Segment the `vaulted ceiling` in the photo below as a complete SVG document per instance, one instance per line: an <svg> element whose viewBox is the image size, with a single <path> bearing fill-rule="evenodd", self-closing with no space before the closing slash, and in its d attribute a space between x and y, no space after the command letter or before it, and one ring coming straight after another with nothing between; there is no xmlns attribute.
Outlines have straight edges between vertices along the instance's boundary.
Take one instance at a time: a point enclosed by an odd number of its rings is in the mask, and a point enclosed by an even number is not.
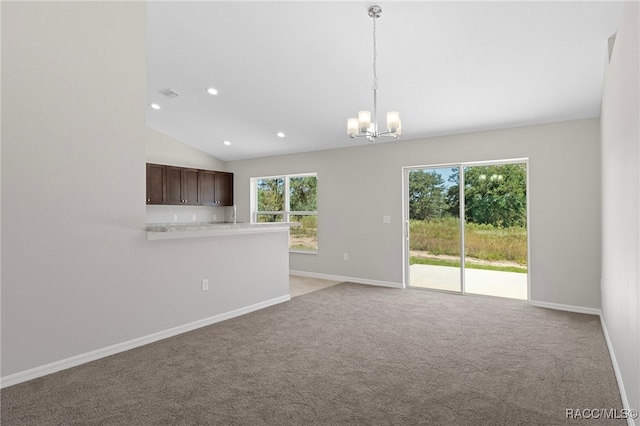
<svg viewBox="0 0 640 426"><path fill-rule="evenodd" d="M352 1L151 1L147 3L147 122L148 126L225 161L369 144L365 139L350 139L346 134L346 120L361 110L373 110L373 20L366 14L372 2ZM376 22L379 126L384 127L386 110L400 111L404 140L599 116L608 40L615 32L622 13L622 2L561 1L555 2L484 2L381 1L382 15ZM179 95L171 98L160 93L167 88ZM218 90L217 96L206 93L210 86ZM149 108L153 102L161 109Z"/></svg>

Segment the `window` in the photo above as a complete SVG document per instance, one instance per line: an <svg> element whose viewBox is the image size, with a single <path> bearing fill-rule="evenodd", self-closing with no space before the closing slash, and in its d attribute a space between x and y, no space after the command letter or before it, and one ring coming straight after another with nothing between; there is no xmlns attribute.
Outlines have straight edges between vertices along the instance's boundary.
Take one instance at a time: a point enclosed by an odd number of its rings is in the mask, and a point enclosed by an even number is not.
<svg viewBox="0 0 640 426"><path fill-rule="evenodd" d="M290 228L289 251L317 253L317 174L313 174L303 174L256 178L251 179L252 201L252 221L257 223L274 222L299 222L302 226Z"/></svg>

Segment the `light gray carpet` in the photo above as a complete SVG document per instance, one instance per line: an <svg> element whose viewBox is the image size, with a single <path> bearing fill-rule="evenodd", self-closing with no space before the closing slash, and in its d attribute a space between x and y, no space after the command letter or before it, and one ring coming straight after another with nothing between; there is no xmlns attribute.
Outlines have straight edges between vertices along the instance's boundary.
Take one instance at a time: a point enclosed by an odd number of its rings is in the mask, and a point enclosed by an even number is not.
<svg viewBox="0 0 640 426"><path fill-rule="evenodd" d="M12 387L1 390L2 425L463 425L541 425L576 424L586 420L565 420L566 408L623 408L598 317L529 307L526 302L412 290L398 290L345 283L297 297L289 302ZM610 421L600 420L589 424L625 424L624 420Z"/></svg>

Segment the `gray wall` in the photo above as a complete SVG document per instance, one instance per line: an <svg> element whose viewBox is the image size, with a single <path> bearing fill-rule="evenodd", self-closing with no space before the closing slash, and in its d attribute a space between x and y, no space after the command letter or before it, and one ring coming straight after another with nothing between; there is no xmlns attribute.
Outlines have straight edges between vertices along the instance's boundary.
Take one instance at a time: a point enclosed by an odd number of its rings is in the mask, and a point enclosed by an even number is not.
<svg viewBox="0 0 640 426"><path fill-rule="evenodd" d="M166 164L183 167L197 168L224 171L226 170L226 163L220 160L155 130L150 128L146 128L146 141L145 148L147 161L151 163Z"/></svg>
<svg viewBox="0 0 640 426"><path fill-rule="evenodd" d="M399 141L311 153L232 162L227 163L228 170L235 172L235 193L240 219L249 220L249 190L251 177L307 172L318 172L319 249L317 255L290 254L290 266L293 270L355 278L389 284L403 284L402 186L402 166L409 166L529 157L530 215L530 269L531 299L536 301L598 309L600 305L600 198L599 123L598 118L561 123L451 136L415 141ZM391 224L383 224L382 217L391 216ZM342 260L344 252L349 253L349 261ZM345 134L344 144L347 148L350 142Z"/></svg>
<svg viewBox="0 0 640 426"><path fill-rule="evenodd" d="M628 407L638 409L640 405L640 173L640 135L639 40L640 7L638 2L626 2L623 14L623 19L619 29L610 63L606 73L601 117L602 141L602 312L628 402Z"/></svg>
<svg viewBox="0 0 640 426"><path fill-rule="evenodd" d="M145 3L137 2L2 2L2 170L1 372L3 384L33 371L46 371L52 363L65 362L105 348L258 304L288 296L288 261L286 233L154 241L146 241L145 172L147 130L145 126ZM200 279L210 279L210 291L200 292Z"/></svg>

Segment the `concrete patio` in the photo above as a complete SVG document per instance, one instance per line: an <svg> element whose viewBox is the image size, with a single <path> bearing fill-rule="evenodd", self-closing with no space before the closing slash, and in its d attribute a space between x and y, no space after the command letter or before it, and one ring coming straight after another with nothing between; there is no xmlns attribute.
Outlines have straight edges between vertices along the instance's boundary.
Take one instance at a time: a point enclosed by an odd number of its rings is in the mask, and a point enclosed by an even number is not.
<svg viewBox="0 0 640 426"><path fill-rule="evenodd" d="M527 290L527 280L528 274L522 273L485 270L465 268L465 293L485 295L526 300L528 299ZM460 292L460 268L454 267L415 264L410 266L409 282L411 287Z"/></svg>

